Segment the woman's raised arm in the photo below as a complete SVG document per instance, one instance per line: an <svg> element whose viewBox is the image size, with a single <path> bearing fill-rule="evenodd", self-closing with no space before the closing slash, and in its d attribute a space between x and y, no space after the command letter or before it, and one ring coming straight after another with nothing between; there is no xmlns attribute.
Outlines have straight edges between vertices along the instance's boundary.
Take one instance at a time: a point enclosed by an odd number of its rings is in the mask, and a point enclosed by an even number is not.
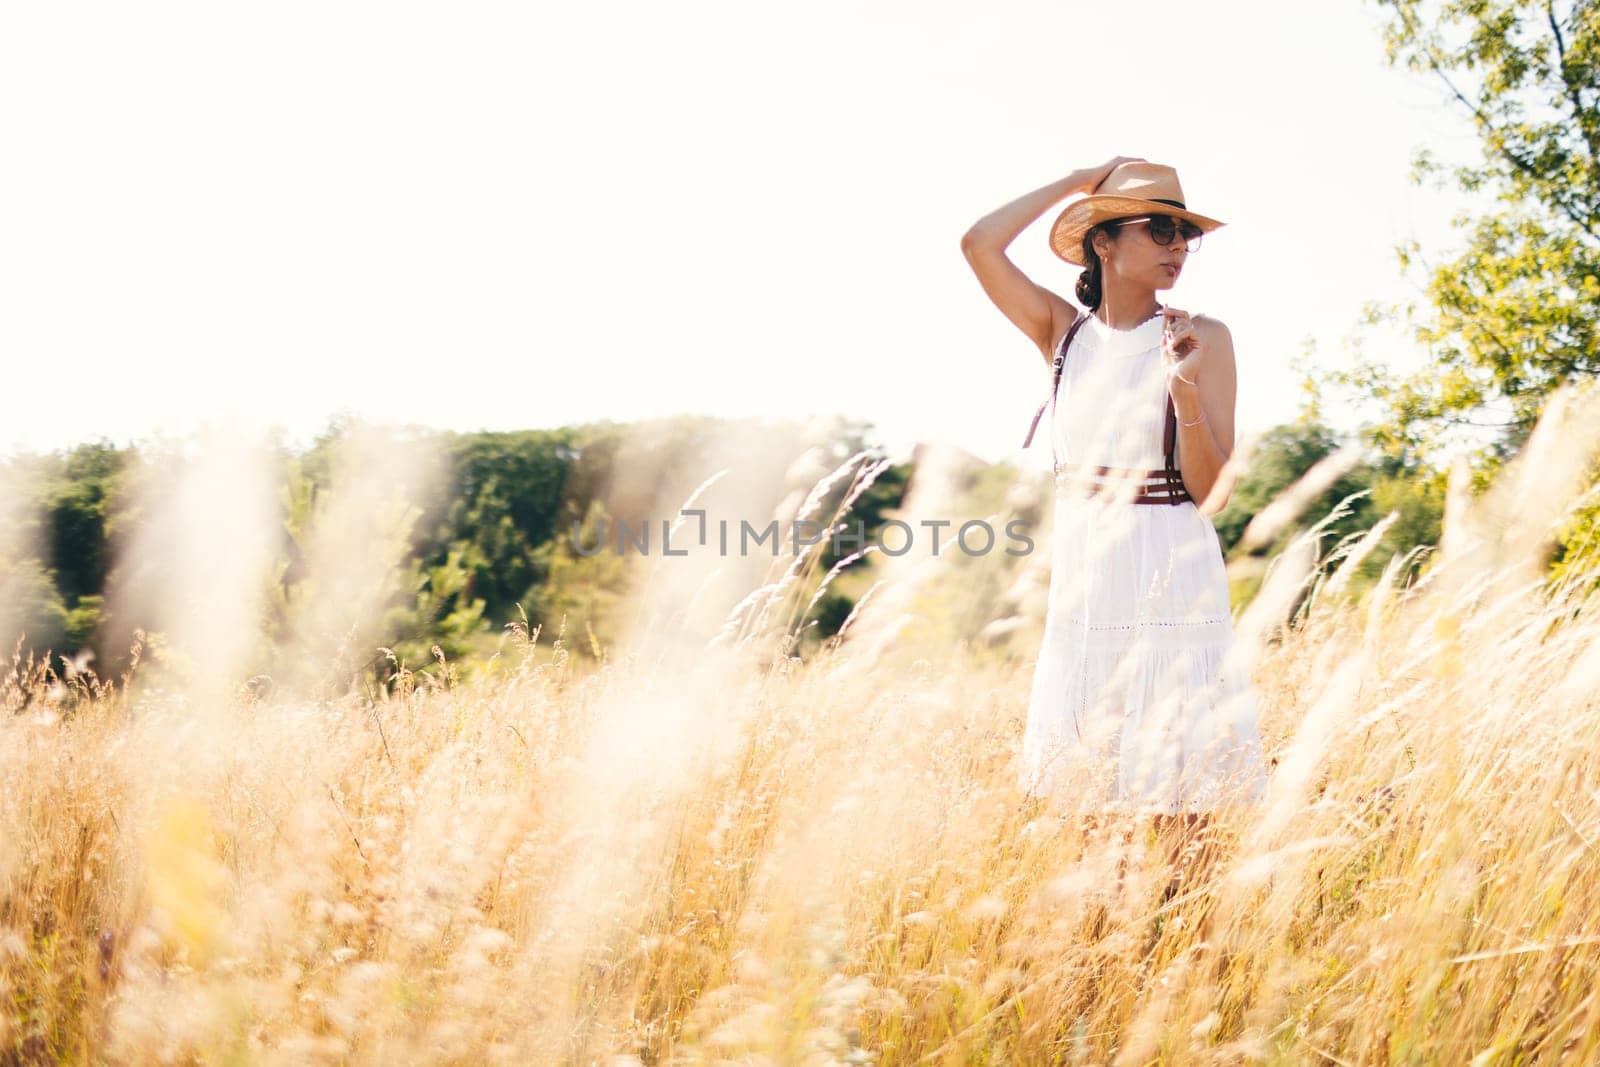
<svg viewBox="0 0 1600 1067"><path fill-rule="evenodd" d="M1064 178L1026 194L979 219L961 237L961 250L987 295L1006 317L1036 344L1048 365L1052 358L1051 345L1057 333L1063 332L1075 317L1076 311L1064 298L1033 281L1010 260L1005 251L1014 238L1056 204L1075 193L1091 193L1117 165L1136 157L1116 157L1096 167L1076 170Z"/></svg>

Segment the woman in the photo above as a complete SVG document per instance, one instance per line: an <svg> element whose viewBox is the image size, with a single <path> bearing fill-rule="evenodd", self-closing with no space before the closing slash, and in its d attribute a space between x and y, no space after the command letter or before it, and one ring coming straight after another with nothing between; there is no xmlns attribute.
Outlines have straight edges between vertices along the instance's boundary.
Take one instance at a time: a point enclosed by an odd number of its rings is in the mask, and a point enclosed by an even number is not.
<svg viewBox="0 0 1600 1067"><path fill-rule="evenodd" d="M1135 157L1117 157L1021 197L978 221L962 239L963 252L990 299L1039 347L1054 380L1047 406L1056 480L1048 618L1030 696L1019 783L1029 797L1055 797L1075 811L1150 814L1161 833L1183 820L1173 858L1215 808L1263 800L1267 783L1254 694L1235 657L1228 585L1220 546L1209 516L1226 501L1226 487L1213 490L1234 445L1235 361L1229 332L1221 321L1162 306L1155 294L1171 288L1203 235L1224 223L1188 210L1174 169ZM1049 235L1052 251L1083 270L1074 289L1086 312L1026 276L1004 253L1013 239L1056 203L1076 193L1091 194L1062 210Z"/></svg>

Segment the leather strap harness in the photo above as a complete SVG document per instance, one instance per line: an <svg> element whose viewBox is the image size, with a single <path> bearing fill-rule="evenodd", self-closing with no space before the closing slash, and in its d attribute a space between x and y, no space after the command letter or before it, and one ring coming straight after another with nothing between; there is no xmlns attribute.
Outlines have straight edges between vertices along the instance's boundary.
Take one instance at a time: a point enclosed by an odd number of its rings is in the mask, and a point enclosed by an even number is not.
<svg viewBox="0 0 1600 1067"><path fill-rule="evenodd" d="M1105 483L1106 478L1125 484L1130 481L1141 483L1131 502L1137 504L1179 504L1193 499L1185 487L1175 461L1177 422L1174 402L1168 391L1165 408L1164 441L1164 468L1142 472L1102 466L1056 462L1053 467L1058 480L1064 474L1076 481L1083 481L1092 486ZM1088 318L1089 314L1080 314L1066 334L1052 361L1052 385L1050 394L1034 415L1022 447L1028 448L1046 408L1053 407L1067 352L1074 336Z"/></svg>

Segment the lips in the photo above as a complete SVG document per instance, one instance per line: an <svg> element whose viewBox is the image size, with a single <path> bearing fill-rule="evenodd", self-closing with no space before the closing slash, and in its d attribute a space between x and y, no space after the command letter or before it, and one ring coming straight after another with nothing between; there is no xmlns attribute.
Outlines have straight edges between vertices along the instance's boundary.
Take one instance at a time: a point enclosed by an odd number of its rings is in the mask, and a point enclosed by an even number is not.
<svg viewBox="0 0 1600 1067"><path fill-rule="evenodd" d="M1170 269L1175 274L1179 272L1180 268L1177 264L1169 263L1165 263L1161 265L1166 269Z"/></svg>

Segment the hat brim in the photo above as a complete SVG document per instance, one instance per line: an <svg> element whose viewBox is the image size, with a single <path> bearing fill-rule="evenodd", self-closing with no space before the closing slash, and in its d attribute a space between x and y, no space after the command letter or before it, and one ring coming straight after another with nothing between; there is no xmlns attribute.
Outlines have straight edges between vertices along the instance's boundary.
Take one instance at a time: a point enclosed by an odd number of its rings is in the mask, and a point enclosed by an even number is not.
<svg viewBox="0 0 1600 1067"><path fill-rule="evenodd" d="M1062 259L1077 266L1088 266L1082 257L1082 240L1084 233L1100 222L1120 217L1150 214L1163 214L1192 221L1205 233L1225 225L1222 221L1190 211L1176 208L1147 199L1112 195L1092 195L1076 201L1063 210L1052 226L1049 241L1052 251Z"/></svg>

